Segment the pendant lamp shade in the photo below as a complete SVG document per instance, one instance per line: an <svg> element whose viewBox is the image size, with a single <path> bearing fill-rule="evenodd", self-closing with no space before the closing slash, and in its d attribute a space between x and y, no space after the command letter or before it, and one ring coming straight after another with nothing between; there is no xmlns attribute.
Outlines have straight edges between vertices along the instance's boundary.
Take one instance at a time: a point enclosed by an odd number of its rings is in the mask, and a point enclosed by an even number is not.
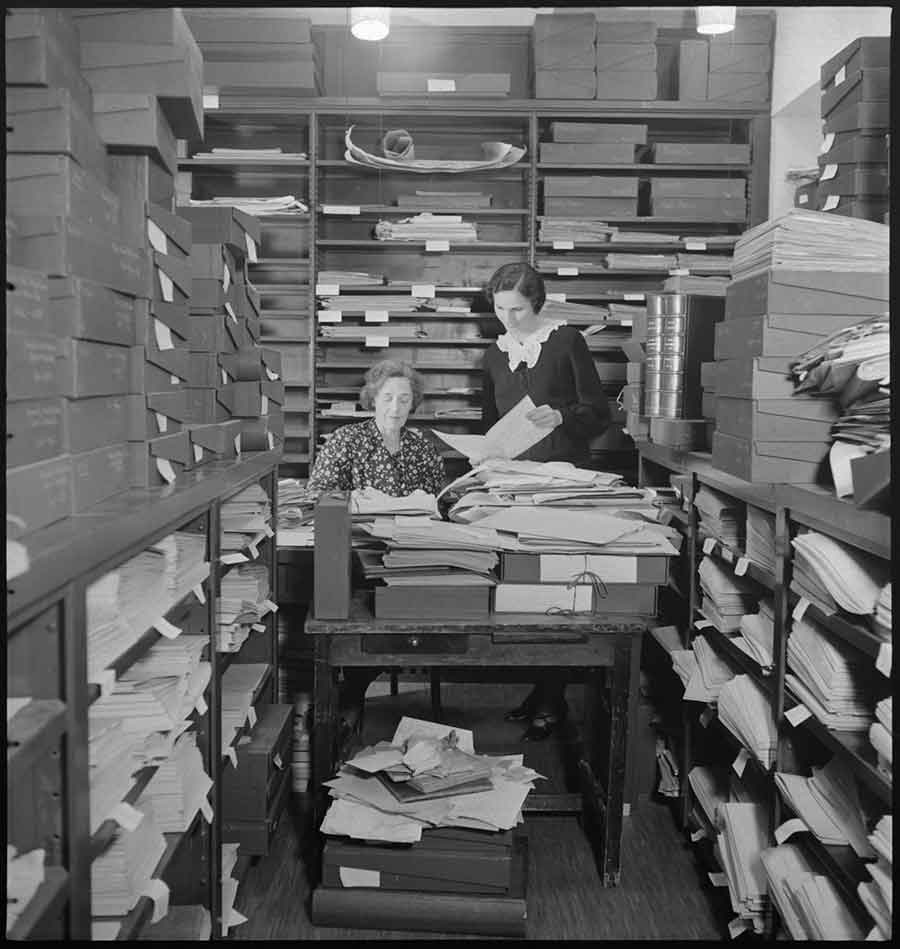
<svg viewBox="0 0 900 949"><path fill-rule="evenodd" d="M390 12L389 8L379 7L352 7L350 11L351 33L356 37L363 40L376 41L384 39L389 33Z"/></svg>
<svg viewBox="0 0 900 949"><path fill-rule="evenodd" d="M736 6L699 6L696 9L697 31L702 34L709 35L718 35L732 31L735 27Z"/></svg>

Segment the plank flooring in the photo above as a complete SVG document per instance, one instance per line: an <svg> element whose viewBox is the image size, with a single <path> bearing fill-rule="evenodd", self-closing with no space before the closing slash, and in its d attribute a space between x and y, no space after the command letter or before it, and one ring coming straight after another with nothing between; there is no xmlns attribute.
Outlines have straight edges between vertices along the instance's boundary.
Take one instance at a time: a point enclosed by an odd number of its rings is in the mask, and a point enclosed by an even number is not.
<svg viewBox="0 0 900 949"><path fill-rule="evenodd" d="M529 857L527 939L550 940L607 939L720 940L731 915L726 892L713 890L665 802L641 800L624 823L621 886L607 890L601 887L593 857L575 816L536 816L525 819ZM314 833L301 797L294 797L278 828L270 854L252 865L238 892L236 908L249 919L231 931L235 939L344 939L485 939L451 934L314 927L310 922L307 862ZM525 753L525 763L550 778L535 787L543 793L557 788L562 781L559 741L518 744L523 725L503 722L501 714L525 696L528 687L446 683L441 687L446 721L474 730L477 751ZM366 743L390 737L402 714L431 718L428 691L368 699L362 740ZM573 717L579 716L581 687L570 685L567 693Z"/></svg>

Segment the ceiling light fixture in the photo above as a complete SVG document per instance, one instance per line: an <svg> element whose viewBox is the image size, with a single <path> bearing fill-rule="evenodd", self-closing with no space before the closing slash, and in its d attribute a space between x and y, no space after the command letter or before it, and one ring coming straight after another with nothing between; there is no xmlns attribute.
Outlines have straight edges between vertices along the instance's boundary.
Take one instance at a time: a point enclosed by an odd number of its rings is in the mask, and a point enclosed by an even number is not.
<svg viewBox="0 0 900 949"><path fill-rule="evenodd" d="M384 39L389 33L390 12L389 8L379 7L355 7L350 9L351 29L352 35L359 39L370 41L378 41Z"/></svg>
<svg viewBox="0 0 900 949"><path fill-rule="evenodd" d="M697 6L696 11L697 22L696 27L698 33L708 35L718 35L733 31L735 27L736 6Z"/></svg>

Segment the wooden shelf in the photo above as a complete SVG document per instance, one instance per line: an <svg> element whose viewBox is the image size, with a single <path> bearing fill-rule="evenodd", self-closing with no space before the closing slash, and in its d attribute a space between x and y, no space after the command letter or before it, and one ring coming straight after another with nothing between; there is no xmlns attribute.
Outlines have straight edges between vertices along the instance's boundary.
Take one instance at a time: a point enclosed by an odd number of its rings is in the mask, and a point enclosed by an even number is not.
<svg viewBox="0 0 900 949"><path fill-rule="evenodd" d="M731 637L714 627L707 627L702 630L697 630L698 634L703 635L714 648L743 673L750 675L770 699L773 693L771 669L765 671L763 667L739 647L734 644Z"/></svg>
<svg viewBox="0 0 900 949"><path fill-rule="evenodd" d="M745 174L750 171L750 164L727 163L687 164L663 163L578 163L544 162L538 161L537 166L538 170L552 171L589 170L637 172L650 172L669 171L679 173L714 172L720 173L733 172L740 174Z"/></svg>
<svg viewBox="0 0 900 949"><path fill-rule="evenodd" d="M58 912L69 897L69 876L64 868L55 866L45 868L43 881L11 929L7 932L6 937L11 940L26 940L40 937L34 933L42 922Z"/></svg>
<svg viewBox="0 0 900 949"><path fill-rule="evenodd" d="M51 750L65 730L66 705L62 701L54 699L32 699L28 704L19 710L7 724L7 787L18 785L28 770Z"/></svg>
<svg viewBox="0 0 900 949"><path fill-rule="evenodd" d="M461 215L466 214L481 216L512 216L521 217L529 215L528 208L502 208L494 207L472 208L463 207L455 208L451 207L436 209L406 208L393 205L364 204L360 205L347 205L355 209L359 207L359 213L335 212L327 212L320 206L317 211L322 216L330 218L350 218L370 215L391 214L406 216L413 216L423 213L438 215L445 214Z"/></svg>
<svg viewBox="0 0 900 949"><path fill-rule="evenodd" d="M317 387L316 392L317 398L331 396L354 395L358 397L360 388L351 386L344 387L336 386L329 386L327 387ZM476 398L481 396L481 389L476 389L475 391L465 393L425 390L423 394L425 398Z"/></svg>
<svg viewBox="0 0 900 949"><path fill-rule="evenodd" d="M811 603L807 608L803 619L808 618L874 659L877 658L881 645L886 641L879 637L860 620L840 613L825 613L815 605ZM792 591L789 594L789 601L792 608L799 600L800 596Z"/></svg>
<svg viewBox="0 0 900 949"><path fill-rule="evenodd" d="M364 239L317 239L316 246L322 248L371 248L378 247L393 250L418 250L426 247L426 240L386 240ZM444 253L456 250L492 250L521 249L530 247L528 242L458 241L449 240L449 251L438 251Z"/></svg>
<svg viewBox="0 0 900 949"><path fill-rule="evenodd" d="M433 345L462 347L466 346L483 347L489 346L493 342L491 339L479 338L471 339L453 338L417 337L392 337L390 337L390 345ZM317 336L316 341L323 344L346 343L357 345L364 343L367 336L378 336L377 326L384 324L368 324L372 326L371 333L361 335L357 337L339 337Z"/></svg>
<svg viewBox="0 0 900 949"><path fill-rule="evenodd" d="M412 297L413 283L400 282L391 284L362 284L354 285L350 284L338 285L339 293L345 293L353 295L373 293L402 294L409 292ZM483 287L451 286L443 286L424 283L422 285L434 286L435 294L452 294L483 293ZM373 243L381 244L385 242L373 242ZM320 296L325 296L325 294L316 294ZM326 296L334 296L332 293Z"/></svg>
<svg viewBox="0 0 900 949"><path fill-rule="evenodd" d="M839 499L830 490L813 486L781 485L778 490L781 503L789 509L791 519L886 560L891 560L891 519L889 515L857 508L853 503Z"/></svg>
<svg viewBox="0 0 900 949"><path fill-rule="evenodd" d="M739 559L747 556L743 551L728 546L704 530L701 523L698 527L698 541L704 542L710 538L715 540L715 545L710 553L728 564L733 571ZM753 561L748 561L747 569L744 576L764 586L772 592L775 588L775 576Z"/></svg>
<svg viewBox="0 0 900 949"><path fill-rule="evenodd" d="M119 827L118 823L112 819L106 819L91 837L90 846L91 861L97 859L112 841ZM127 804L134 805L159 769L158 765L142 767L134 776L134 782L131 788L122 799Z"/></svg>

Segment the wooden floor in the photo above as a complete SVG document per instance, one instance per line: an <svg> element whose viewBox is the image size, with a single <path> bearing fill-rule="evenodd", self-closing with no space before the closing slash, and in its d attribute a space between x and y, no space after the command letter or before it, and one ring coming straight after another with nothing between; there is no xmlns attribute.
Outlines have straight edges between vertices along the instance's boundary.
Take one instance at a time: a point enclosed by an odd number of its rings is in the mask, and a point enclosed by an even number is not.
<svg viewBox="0 0 900 949"><path fill-rule="evenodd" d="M713 890L664 802L641 801L624 823L621 886L606 890L600 885L593 857L575 816L526 818L529 856L527 938L552 940L611 939L717 940L725 937L728 918L727 896ZM293 799L277 830L271 853L251 867L238 892L236 908L249 919L231 932L236 939L479 939L484 937L415 932L360 930L314 927L310 921L306 862L313 831L298 797ZM551 791L562 779L559 743L517 744L523 726L502 721L502 712L525 696L527 685L443 684L444 720L474 730L477 752L525 752L525 763L551 778L536 785L538 791ZM364 736L366 743L390 737L402 714L431 719L428 692L367 700ZM569 686L568 695L574 718L579 715L580 686Z"/></svg>

